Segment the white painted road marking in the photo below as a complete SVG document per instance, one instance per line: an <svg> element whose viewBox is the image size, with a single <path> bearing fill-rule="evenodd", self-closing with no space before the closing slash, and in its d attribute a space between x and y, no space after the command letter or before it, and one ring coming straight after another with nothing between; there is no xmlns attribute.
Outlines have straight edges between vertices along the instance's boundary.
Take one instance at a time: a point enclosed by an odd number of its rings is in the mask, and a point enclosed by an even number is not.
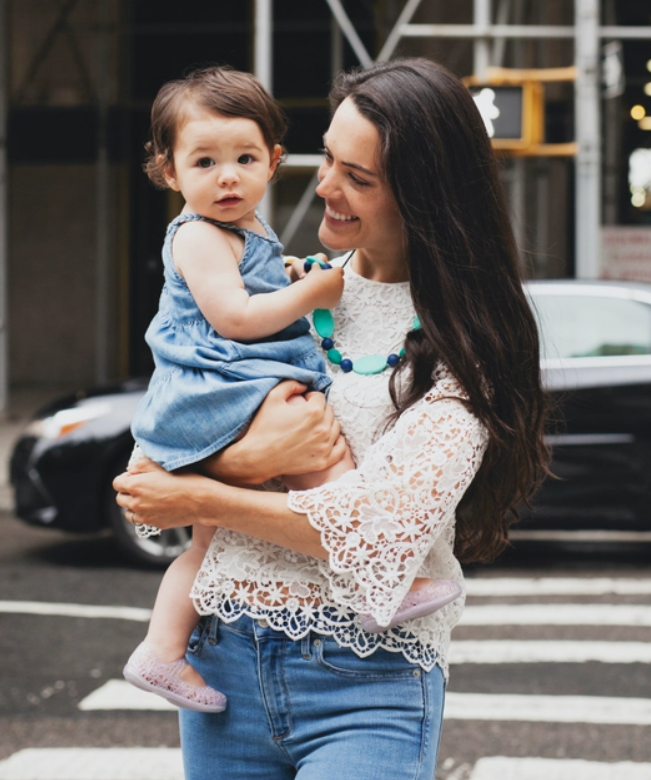
<svg viewBox="0 0 651 780"><path fill-rule="evenodd" d="M468 595L473 596L525 596L560 595L642 595L651 594L651 579L599 578L467 578L465 582Z"/></svg>
<svg viewBox="0 0 651 780"><path fill-rule="evenodd" d="M176 707L161 697L138 688L123 680L110 680L83 699L78 705L79 709L86 711L97 710L166 710L177 711Z"/></svg>
<svg viewBox="0 0 651 780"><path fill-rule="evenodd" d="M445 702L445 719L493 721L511 721L642 725L651 725L651 699L584 696L523 695L511 694L480 694L447 692Z"/></svg>
<svg viewBox="0 0 651 780"><path fill-rule="evenodd" d="M462 614L460 625L554 625L640 626L647 627L651 626L651 606L628 604L618 604L518 604L514 605L494 604L482 606L467 606Z"/></svg>
<svg viewBox="0 0 651 780"><path fill-rule="evenodd" d="M584 696L548 696L458 693L448 692L446 696L445 719L472 720L563 722L646 725L651 725L651 700L644 699ZM84 699L78 707L83 710L176 710L173 706L160 697L136 689L125 681L111 680Z"/></svg>
<svg viewBox="0 0 651 780"><path fill-rule="evenodd" d="M651 780L651 764L629 762L605 763L581 760L563 760L536 758L521 758L490 757L481 759L476 763L469 780L637 780Z"/></svg>
<svg viewBox="0 0 651 780"><path fill-rule="evenodd" d="M586 543L623 543L628 544L643 543L647 544L651 542L651 532L647 531L584 530L531 530L522 529L509 531L509 539L516 541L544 541Z"/></svg>
<svg viewBox="0 0 651 780"><path fill-rule="evenodd" d="M70 748L30 749L19 751L0 763L0 780L183 780L184 776L180 749L160 748Z"/></svg>
<svg viewBox="0 0 651 780"><path fill-rule="evenodd" d="M488 641L453 641L450 647L449 660L451 664L499 664L522 663L581 663L593 661L612 664L631 663L651 663L651 643L639 642L573 641L556 641L486 640Z"/></svg>
<svg viewBox="0 0 651 780"><path fill-rule="evenodd" d="M149 622L152 610L141 608L118 606L103 606L76 604L41 602L23 601L0 601L0 613L27 614L50 616L93 618L105 618L127 620L141 622Z"/></svg>
<svg viewBox="0 0 651 780"><path fill-rule="evenodd" d="M153 780L184 780L181 751L175 748L62 748L58 749L25 749L0 762L0 780ZM581 760L564 760L537 758L486 757L477 762L470 776L470 780L577 780L651 780L651 764L630 762L605 763Z"/></svg>

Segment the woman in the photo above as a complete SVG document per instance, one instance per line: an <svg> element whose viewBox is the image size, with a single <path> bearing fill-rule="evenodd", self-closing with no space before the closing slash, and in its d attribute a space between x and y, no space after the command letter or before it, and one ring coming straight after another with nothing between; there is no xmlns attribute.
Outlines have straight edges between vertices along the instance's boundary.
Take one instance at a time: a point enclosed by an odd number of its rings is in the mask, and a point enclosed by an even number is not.
<svg viewBox="0 0 651 780"><path fill-rule="evenodd" d="M181 733L187 778L324 780L328 778L433 778L439 742L450 631L461 615L461 599L428 616L379 633L364 632L358 616L365 613L386 627L415 577L463 578L459 561L489 561L503 548L514 507L528 498L548 463L543 438L544 413L536 327L522 290L518 260L487 134L469 93L449 71L425 59L405 59L338 77L330 94L335 115L327 132L317 192L326 201L319 239L332 250L348 250L343 298L334 312L332 384L327 406L316 393L301 408L284 401L301 388L289 382L272 391L244 438L215 458L212 471L222 482L194 475L171 476L149 463L115 481L119 502L131 520L167 528L194 522L217 529L192 595L204 619L190 643L189 659L208 683L227 694L230 708L220 716L181 712ZM326 466L341 454L338 424L332 420L333 407L358 466L334 483L288 495L235 487ZM394 369L368 375L355 372L355 362L374 354L376 369L403 344L404 356ZM352 360L353 371L342 371L340 357Z"/></svg>

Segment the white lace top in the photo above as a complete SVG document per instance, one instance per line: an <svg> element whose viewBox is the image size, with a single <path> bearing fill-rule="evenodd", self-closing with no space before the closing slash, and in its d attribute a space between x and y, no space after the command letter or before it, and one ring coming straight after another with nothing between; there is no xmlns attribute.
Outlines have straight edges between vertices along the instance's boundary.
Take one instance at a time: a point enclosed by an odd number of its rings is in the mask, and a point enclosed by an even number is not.
<svg viewBox="0 0 651 780"><path fill-rule="evenodd" d="M333 381L329 397L358 467L335 482L311 490L289 492L288 503L293 511L307 515L312 526L319 530L329 560L319 560L229 530L217 529L193 588L192 597L200 614L216 614L228 622L244 613L265 621L295 640L312 631L331 636L363 658L380 647L399 653L428 671L437 663L448 676L446 657L452 627L458 622L463 606L463 597L431 615L374 635L361 630L356 613L371 613L380 624L387 624L417 576L463 580L460 566L453 554L455 508L478 469L487 443L486 429L457 398L464 398L464 392L444 368L437 370L430 393L403 413L396 424L384 433L387 417L393 409L388 391L389 370L369 377L341 371L338 367L329 366ZM352 360L365 355L398 353L415 316L408 283L386 284L364 279L348 266L345 270L345 292L335 311L335 347Z"/></svg>

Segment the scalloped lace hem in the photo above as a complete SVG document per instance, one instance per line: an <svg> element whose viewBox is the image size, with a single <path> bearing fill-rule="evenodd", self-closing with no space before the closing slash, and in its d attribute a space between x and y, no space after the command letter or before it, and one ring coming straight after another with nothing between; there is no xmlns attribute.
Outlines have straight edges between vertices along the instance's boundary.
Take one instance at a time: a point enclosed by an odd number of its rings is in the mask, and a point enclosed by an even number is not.
<svg viewBox="0 0 651 780"><path fill-rule="evenodd" d="M427 643L409 632L396 627L381 633L367 633L361 628L358 617L345 609L330 605L313 605L298 611L291 611L286 608L273 609L246 604L232 599L211 594L193 592L191 596L198 614L208 616L214 615L228 624L243 616L266 620L270 627L285 634L290 640L300 640L310 632L332 637L341 647L350 648L359 658L367 657L380 648L392 652L400 652L409 662L417 665L427 672L439 665L447 681L449 677L449 667L442 647Z"/></svg>

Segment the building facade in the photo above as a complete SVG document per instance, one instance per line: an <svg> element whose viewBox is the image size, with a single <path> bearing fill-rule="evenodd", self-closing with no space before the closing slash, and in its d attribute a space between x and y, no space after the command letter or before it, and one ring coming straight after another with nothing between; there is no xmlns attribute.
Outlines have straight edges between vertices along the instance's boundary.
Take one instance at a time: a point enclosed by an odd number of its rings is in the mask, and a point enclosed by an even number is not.
<svg viewBox="0 0 651 780"><path fill-rule="evenodd" d="M251 0L239 3L149 0L0 0L2 67L2 204L0 218L0 292L4 309L0 337L0 393L5 409L8 386L41 386L71 389L147 372L152 364L142 335L156 307L162 281L160 249L166 224L182 206L175 194L156 191L141 172L151 103L159 85L197 65L220 61L257 73L283 104L291 120L288 163L265 208L290 253L301 254L320 249L315 235L322 209L311 193L321 136L328 123L327 91L333 74L341 69L401 55L422 55L441 61L461 76L493 84L497 68L528 75L541 86L542 147L535 154L501 150L502 173L527 276L544 277L617 275L618 251L630 243L645 268L643 244L651 218L651 6L632 0L457 0ZM565 69L563 80L549 78L550 69ZM604 262L603 245L615 247ZM546 70L546 81L534 74Z"/></svg>

